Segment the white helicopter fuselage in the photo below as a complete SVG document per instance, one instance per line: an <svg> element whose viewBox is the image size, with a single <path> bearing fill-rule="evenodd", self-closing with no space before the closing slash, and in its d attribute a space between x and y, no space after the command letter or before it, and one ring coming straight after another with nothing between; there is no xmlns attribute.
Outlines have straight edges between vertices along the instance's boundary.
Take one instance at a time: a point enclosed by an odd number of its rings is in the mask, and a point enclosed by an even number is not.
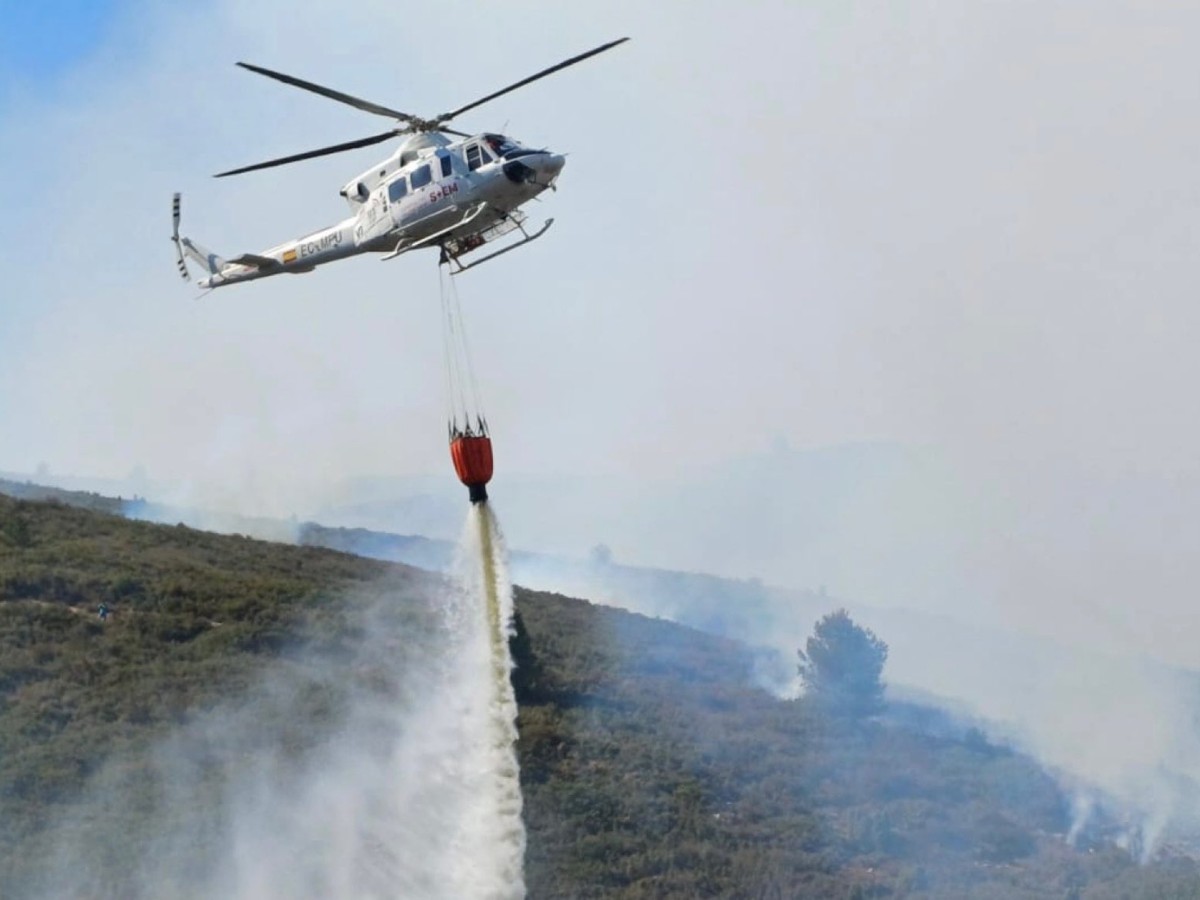
<svg viewBox="0 0 1200 900"><path fill-rule="evenodd" d="M209 274L198 283L205 288L214 288L276 275L305 273L332 261L366 253L385 253L387 259L420 247L441 247L444 261L454 262L460 271L471 266L462 264L459 257L512 230L521 228L525 217L518 208L553 186L566 161L563 156L544 150L533 150L497 134L482 134L452 142L442 133L425 133L412 135L392 156L345 185L341 191L353 214L335 224L257 253L249 253L227 261L178 234L178 196L175 209L176 237L181 253L201 264ZM522 244L541 235L549 222L535 235L526 234Z"/></svg>

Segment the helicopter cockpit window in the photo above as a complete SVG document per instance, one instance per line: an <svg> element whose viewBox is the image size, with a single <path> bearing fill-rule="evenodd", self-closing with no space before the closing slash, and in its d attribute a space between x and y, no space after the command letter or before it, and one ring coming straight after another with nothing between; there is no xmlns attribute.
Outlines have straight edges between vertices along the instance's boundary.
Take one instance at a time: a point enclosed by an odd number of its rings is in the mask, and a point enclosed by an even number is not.
<svg viewBox="0 0 1200 900"><path fill-rule="evenodd" d="M425 164L412 172L410 177L413 190L416 190L430 183L432 179L431 170L429 164Z"/></svg>
<svg viewBox="0 0 1200 900"><path fill-rule="evenodd" d="M501 135L490 134L483 136L487 145L497 157L503 158L506 154L514 150L518 149L519 145L513 141Z"/></svg>
<svg viewBox="0 0 1200 900"><path fill-rule="evenodd" d="M388 196L390 201L394 203L403 197L407 192L407 181L405 177L401 176L389 184L388 189Z"/></svg>

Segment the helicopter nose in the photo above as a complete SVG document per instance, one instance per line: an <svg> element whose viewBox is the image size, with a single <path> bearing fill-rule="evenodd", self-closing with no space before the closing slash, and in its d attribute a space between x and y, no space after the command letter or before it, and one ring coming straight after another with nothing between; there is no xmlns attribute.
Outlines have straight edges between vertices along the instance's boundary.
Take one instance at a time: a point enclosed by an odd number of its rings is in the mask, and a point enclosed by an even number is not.
<svg viewBox="0 0 1200 900"><path fill-rule="evenodd" d="M542 188L551 187L565 164L565 157L545 151L538 151L531 153L526 153L515 159L511 159L503 165L504 174L509 180L517 184L531 184Z"/></svg>
<svg viewBox="0 0 1200 900"><path fill-rule="evenodd" d="M539 156L536 163L536 167L538 176L537 180L543 184L548 185L558 176L565 164L565 156L546 152Z"/></svg>

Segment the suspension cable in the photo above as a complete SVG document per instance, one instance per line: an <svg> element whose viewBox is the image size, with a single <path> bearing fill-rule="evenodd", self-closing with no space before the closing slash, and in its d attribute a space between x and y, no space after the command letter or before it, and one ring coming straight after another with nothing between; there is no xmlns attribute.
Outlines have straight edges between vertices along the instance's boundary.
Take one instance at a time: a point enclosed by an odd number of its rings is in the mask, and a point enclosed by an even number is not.
<svg viewBox="0 0 1200 900"><path fill-rule="evenodd" d="M463 321L461 306L453 277L439 265L439 278L443 323L443 341L449 426L452 438L456 433L487 433L487 426ZM461 413L462 419L461 426L458 419Z"/></svg>

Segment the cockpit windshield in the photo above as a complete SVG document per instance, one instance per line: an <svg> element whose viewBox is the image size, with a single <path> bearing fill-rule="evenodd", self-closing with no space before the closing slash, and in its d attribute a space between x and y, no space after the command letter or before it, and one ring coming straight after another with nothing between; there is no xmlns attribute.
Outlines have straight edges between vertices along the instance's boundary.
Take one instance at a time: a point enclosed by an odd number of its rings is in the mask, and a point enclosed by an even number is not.
<svg viewBox="0 0 1200 900"><path fill-rule="evenodd" d="M488 147L496 156L502 158L515 151L521 149L519 144L511 139L501 135L493 134L484 134L484 141Z"/></svg>

